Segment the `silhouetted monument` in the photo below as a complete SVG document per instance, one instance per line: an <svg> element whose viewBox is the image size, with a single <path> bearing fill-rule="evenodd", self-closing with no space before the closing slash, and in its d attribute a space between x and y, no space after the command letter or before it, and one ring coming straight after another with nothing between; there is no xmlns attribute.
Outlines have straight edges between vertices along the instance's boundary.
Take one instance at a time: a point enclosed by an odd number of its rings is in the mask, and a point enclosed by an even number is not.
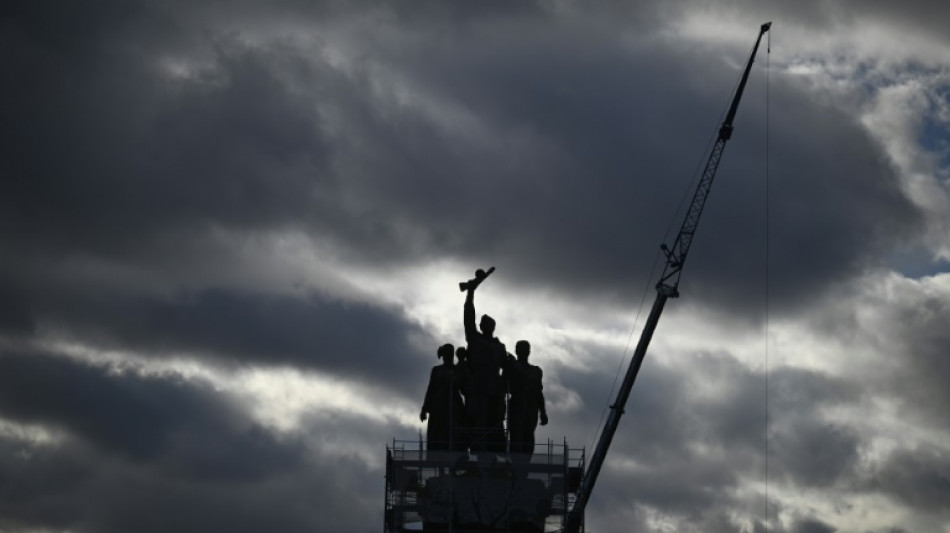
<svg viewBox="0 0 950 533"><path fill-rule="evenodd" d="M495 335L495 320L484 314L477 325L473 294L493 270L478 270L474 278L458 284L465 297L463 320L466 342L455 351L458 362L453 364L453 345L442 345L437 352L443 364L433 368L421 415L423 422L428 418L427 440L395 440L386 450L385 533L408 533L416 531L437 531L478 532L555 531L566 523L585 467L585 450L550 441L534 452L534 432L538 423L547 424L540 367L528 364L531 344L520 340L515 347L516 358L506 352L505 346ZM506 411L511 435L510 446L505 433Z"/></svg>
<svg viewBox="0 0 950 533"><path fill-rule="evenodd" d="M432 368L429 382L420 415L420 419L425 422L428 417L427 434L427 449L431 451L444 450L462 450L465 446L461 432L464 405L459 386L459 380L454 363L454 348L452 344L444 344L437 350L437 356L443 360L442 364Z"/></svg>
<svg viewBox="0 0 950 533"><path fill-rule="evenodd" d="M478 270L474 279L460 283L460 289L466 293L463 318L467 346L468 376L466 390L466 411L471 451L504 452L505 442L503 423L505 414L505 386L501 371L506 361L507 352L504 345L494 336L495 322L488 314L482 316L477 329L475 323L474 293L477 288L495 270L492 268L487 271Z"/></svg>
<svg viewBox="0 0 950 533"><path fill-rule="evenodd" d="M510 360L505 369L510 393L508 408L508 426L511 452L531 454L534 450L534 434L539 421L541 425L546 425L548 421L542 389L542 371L540 367L528 363L531 348L528 341L521 340L516 343L517 360Z"/></svg>

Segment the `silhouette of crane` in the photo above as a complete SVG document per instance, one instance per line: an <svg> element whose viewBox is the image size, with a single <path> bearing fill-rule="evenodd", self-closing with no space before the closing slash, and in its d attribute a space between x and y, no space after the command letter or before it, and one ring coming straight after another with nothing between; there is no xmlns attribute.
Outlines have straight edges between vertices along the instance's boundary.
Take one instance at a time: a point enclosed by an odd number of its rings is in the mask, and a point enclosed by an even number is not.
<svg viewBox="0 0 950 533"><path fill-rule="evenodd" d="M682 270L694 237L726 144L733 132L733 122L755 57L762 37L771 28L771 22L762 24L750 56L719 132L678 234L669 248L664 244L660 246L666 257L666 266L656 286L657 295L614 403L610 407L610 413L582 480L573 506L568 516L565 532L576 533L583 525L584 511L617 428L631 390L667 300L679 296L678 287Z"/></svg>

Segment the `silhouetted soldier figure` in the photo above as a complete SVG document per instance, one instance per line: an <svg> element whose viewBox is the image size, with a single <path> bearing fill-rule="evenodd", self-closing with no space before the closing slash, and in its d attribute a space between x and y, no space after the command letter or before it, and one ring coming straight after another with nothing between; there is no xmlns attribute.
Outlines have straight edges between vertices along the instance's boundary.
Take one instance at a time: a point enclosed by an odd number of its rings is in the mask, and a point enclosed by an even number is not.
<svg viewBox="0 0 950 533"><path fill-rule="evenodd" d="M464 346L460 346L456 349L455 354L457 358L456 365L459 370L463 369L467 370L468 362L468 356L466 348Z"/></svg>
<svg viewBox="0 0 950 533"><path fill-rule="evenodd" d="M428 418L427 435L427 449L431 451L442 450L463 450L463 443L460 437L461 422L464 405L459 390L458 378L454 364L454 348L452 344L445 344L438 349L437 356L443 360L443 364L433 367L420 416L421 422Z"/></svg>
<svg viewBox="0 0 950 533"><path fill-rule="evenodd" d="M532 454L534 447L534 433L539 421L542 426L548 423L542 387L542 371L540 367L528 363L530 348L528 341L521 340L516 343L517 362L510 360L505 370L508 380L510 395L508 407L508 426L511 452Z"/></svg>
<svg viewBox="0 0 950 533"><path fill-rule="evenodd" d="M463 319L467 344L468 366L469 370L466 403L466 409L471 431L470 437L472 451L503 452L505 447L503 420L505 413L505 387L500 371L506 360L506 348L493 334L495 329L495 321L489 315L482 315L478 330L475 325L474 292L478 286L495 269L491 268L487 273L480 270L476 272L476 278L459 285L466 292Z"/></svg>

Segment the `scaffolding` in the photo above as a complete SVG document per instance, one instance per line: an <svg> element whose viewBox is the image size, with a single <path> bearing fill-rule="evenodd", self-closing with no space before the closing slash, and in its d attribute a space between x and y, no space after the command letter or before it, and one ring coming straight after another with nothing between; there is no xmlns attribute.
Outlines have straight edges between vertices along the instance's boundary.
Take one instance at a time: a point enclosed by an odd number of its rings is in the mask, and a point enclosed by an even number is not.
<svg viewBox="0 0 950 533"><path fill-rule="evenodd" d="M428 450L421 438L417 441L394 440L386 448L386 460L384 533L399 533L415 531L486 532L555 532L564 530L568 514L572 510L579 484L584 472L585 452L584 448L570 448L565 440L560 445L551 441L534 445L534 454Z"/></svg>

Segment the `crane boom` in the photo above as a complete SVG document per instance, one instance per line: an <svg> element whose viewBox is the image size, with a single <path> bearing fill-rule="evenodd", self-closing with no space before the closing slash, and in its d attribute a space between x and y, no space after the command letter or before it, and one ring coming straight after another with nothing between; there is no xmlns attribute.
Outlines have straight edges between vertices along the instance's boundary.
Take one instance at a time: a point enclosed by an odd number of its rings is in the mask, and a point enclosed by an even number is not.
<svg viewBox="0 0 950 533"><path fill-rule="evenodd" d="M614 403L610 408L610 413L580 485L574 505L568 517L565 532L576 533L581 526L585 508L617 428L627 400L668 297L679 297L678 288L681 273L727 141L731 138L734 118L762 37L770 29L771 21L761 25L759 33L719 133L680 229L671 247L660 245L666 256L666 266L656 286L657 295L650 312Z"/></svg>

